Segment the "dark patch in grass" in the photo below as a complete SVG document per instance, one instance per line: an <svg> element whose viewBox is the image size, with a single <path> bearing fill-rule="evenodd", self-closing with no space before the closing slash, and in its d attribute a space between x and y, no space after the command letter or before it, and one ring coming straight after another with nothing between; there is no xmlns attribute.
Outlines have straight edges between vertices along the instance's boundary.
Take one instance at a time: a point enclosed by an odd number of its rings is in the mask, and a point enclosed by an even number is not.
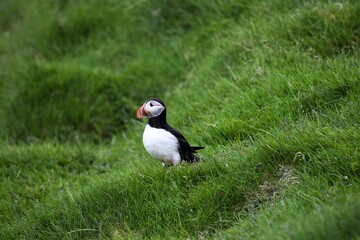
<svg viewBox="0 0 360 240"><path fill-rule="evenodd" d="M48 67L34 64L24 77L23 82L20 86L16 97L11 106L12 113L8 118L9 135L15 140L29 140L30 138L47 139L56 137L60 140L70 140L71 136L76 137L76 131L80 134L90 133L89 137L93 137L94 140L99 140L112 134L122 126L131 113L132 110L123 102L126 87L123 81L118 76L107 73L103 71L85 71L79 68L56 66L56 65Z"/></svg>

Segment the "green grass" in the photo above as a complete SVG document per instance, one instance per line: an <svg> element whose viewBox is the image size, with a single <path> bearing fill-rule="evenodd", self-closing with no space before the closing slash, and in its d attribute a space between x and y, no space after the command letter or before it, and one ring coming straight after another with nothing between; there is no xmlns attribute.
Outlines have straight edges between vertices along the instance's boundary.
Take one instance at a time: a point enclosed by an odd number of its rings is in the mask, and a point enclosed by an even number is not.
<svg viewBox="0 0 360 240"><path fill-rule="evenodd" d="M9 239L235 239L356 239L360 237L360 99L359 60L360 6L357 1L219 1L192 0L182 1L163 0L111 1L27 1L17 0L0 3L0 154L0 239ZM136 109L147 99L154 96L162 98L167 105L169 123L180 130L192 144L206 146L199 154L202 162L165 169L147 154L142 145L141 138L145 122L135 120Z"/></svg>

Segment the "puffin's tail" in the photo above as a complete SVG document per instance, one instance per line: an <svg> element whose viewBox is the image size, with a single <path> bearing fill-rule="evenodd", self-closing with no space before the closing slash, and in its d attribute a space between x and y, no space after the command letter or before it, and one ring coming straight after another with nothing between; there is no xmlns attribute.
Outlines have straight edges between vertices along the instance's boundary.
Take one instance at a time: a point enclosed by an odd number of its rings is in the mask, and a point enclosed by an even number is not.
<svg viewBox="0 0 360 240"><path fill-rule="evenodd" d="M189 152L183 156L183 159L187 162L196 162L200 160L200 158L195 155L196 151L197 150L203 149L205 147L199 146L190 146L191 150L191 152Z"/></svg>
<svg viewBox="0 0 360 240"><path fill-rule="evenodd" d="M193 153L196 153L196 150L204 149L206 147L198 146L190 146Z"/></svg>

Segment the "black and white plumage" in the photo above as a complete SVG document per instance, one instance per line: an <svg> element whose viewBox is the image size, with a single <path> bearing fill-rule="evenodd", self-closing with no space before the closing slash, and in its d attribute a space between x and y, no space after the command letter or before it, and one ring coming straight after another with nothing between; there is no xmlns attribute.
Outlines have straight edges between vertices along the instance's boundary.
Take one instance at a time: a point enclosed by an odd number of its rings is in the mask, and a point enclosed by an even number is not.
<svg viewBox="0 0 360 240"><path fill-rule="evenodd" d="M167 164L177 165L183 161L190 162L194 162L198 160L198 157L193 154L197 152L195 151L205 147L195 146L190 146L190 145L182 134L167 124L166 117L166 108L164 103L161 99L155 98L151 98L144 103L137 111L137 118L150 118L145 128L143 135L143 144L148 153L153 157L161 161L164 166Z"/></svg>

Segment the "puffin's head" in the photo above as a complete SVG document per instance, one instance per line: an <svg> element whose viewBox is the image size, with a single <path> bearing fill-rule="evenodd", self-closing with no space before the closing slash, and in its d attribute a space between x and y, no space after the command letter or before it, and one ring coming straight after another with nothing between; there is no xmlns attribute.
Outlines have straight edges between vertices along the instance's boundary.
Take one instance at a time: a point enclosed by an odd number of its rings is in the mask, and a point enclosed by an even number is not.
<svg viewBox="0 0 360 240"><path fill-rule="evenodd" d="M156 98L152 98L148 100L138 109L137 114L137 118L144 118L148 117L150 118L159 116L165 109L165 105L161 99Z"/></svg>

